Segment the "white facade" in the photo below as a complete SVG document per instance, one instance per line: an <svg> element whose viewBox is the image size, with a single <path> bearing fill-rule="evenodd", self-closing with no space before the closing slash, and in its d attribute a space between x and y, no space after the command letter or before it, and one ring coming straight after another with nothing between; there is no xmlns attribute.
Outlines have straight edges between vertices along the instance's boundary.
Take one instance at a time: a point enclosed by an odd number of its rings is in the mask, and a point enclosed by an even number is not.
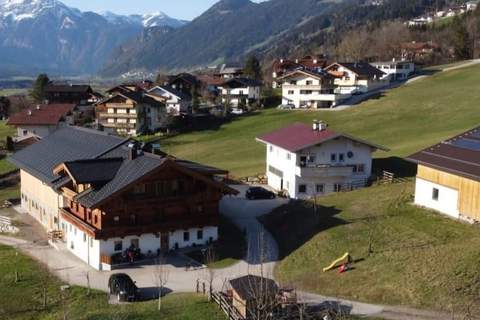
<svg viewBox="0 0 480 320"><path fill-rule="evenodd" d="M260 98L260 86L248 86L237 88L229 88L220 86L219 88L223 104L228 103L233 107L238 107L244 105L249 105L253 101L258 101Z"/></svg>
<svg viewBox="0 0 480 320"><path fill-rule="evenodd" d="M335 87L336 85L335 93L346 94L362 93L366 93L370 91L384 87L389 84L389 78L376 78L368 79L362 78L350 69L344 67L343 65L339 64L337 70L339 73L343 73L343 77L336 77L334 81Z"/></svg>
<svg viewBox="0 0 480 320"><path fill-rule="evenodd" d="M271 144L267 144L267 162L266 169L269 186L279 191L286 190L291 198L306 198L318 195L322 195L346 189L353 189L364 186L371 175L373 147L341 137L294 153Z"/></svg>
<svg viewBox="0 0 480 320"><path fill-rule="evenodd" d="M415 196L415 204L435 210L445 214L454 218L460 218L460 213L458 208L459 198L458 190L434 183L417 177L416 179Z"/></svg>
<svg viewBox="0 0 480 320"><path fill-rule="evenodd" d="M380 62L372 63L373 66L377 68L386 73L386 77L388 77L392 80L407 80L415 71L415 65L413 62L403 61L396 62L395 60L390 62Z"/></svg>
<svg viewBox="0 0 480 320"><path fill-rule="evenodd" d="M165 88L157 86L148 91L148 92L158 96L165 97L166 101L167 112L177 115L181 113L190 113L191 99L183 99L178 95L170 91Z"/></svg>
<svg viewBox="0 0 480 320"><path fill-rule="evenodd" d="M139 236L128 236L121 238L111 238L107 240L95 240L66 220L61 219L61 228L65 235L65 240L68 250L83 261L92 267L98 270L102 270L101 256L111 256L115 254L120 254L132 246L138 244L140 251L144 254L149 254L156 255L161 248L161 240L162 238L160 234L143 234ZM218 240L218 227L211 226L200 228L193 228L186 230L178 230L173 232L169 232L168 240L169 244L169 250L174 250L197 245L197 246L204 245L210 242ZM184 235L188 232L188 236Z"/></svg>
<svg viewBox="0 0 480 320"><path fill-rule="evenodd" d="M315 109L320 108L330 108L335 106L342 101L350 98L351 94L345 94L335 93L333 86L323 84L321 78L303 73L298 72L290 76L282 82L282 105L290 105L297 109L302 108L311 108Z"/></svg>

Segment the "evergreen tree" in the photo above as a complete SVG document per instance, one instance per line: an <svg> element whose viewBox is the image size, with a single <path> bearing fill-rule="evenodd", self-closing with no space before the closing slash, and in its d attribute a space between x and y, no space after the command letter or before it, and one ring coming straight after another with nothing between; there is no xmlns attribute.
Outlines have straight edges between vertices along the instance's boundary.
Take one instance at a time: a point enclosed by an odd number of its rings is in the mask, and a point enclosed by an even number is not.
<svg viewBox="0 0 480 320"><path fill-rule="evenodd" d="M193 113L197 113L199 108L199 98L198 89L197 85L193 85L191 90L192 104L192 111Z"/></svg>
<svg viewBox="0 0 480 320"><path fill-rule="evenodd" d="M455 54L458 59L471 59L470 40L469 34L468 32L465 19L455 16L452 22L453 31L454 39L454 44Z"/></svg>
<svg viewBox="0 0 480 320"><path fill-rule="evenodd" d="M35 102L36 102L40 103L44 101L45 97L45 88L48 84L50 81L47 74L39 74L34 84L33 88L31 92L31 95Z"/></svg>
<svg viewBox="0 0 480 320"><path fill-rule="evenodd" d="M252 55L247 58L243 72L245 76L250 78L256 80L260 81L262 78L262 71L261 66L259 60L254 56Z"/></svg>

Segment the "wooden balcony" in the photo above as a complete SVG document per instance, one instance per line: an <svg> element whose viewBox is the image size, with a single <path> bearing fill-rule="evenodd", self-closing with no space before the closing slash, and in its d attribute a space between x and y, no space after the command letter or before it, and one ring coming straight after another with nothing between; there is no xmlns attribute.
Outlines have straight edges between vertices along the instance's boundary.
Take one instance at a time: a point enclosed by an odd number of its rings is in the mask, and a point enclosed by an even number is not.
<svg viewBox="0 0 480 320"><path fill-rule="evenodd" d="M96 239L106 239L116 237L124 237L132 235L153 234L157 234L163 232L169 232L177 230L181 230L198 227L211 226L218 226L219 214L203 214L167 215L151 217L143 217L137 214L137 221L133 224L128 220L120 221L119 225L113 225L103 229L98 229L78 217L67 208L61 208L60 213L63 218L90 236Z"/></svg>
<svg viewBox="0 0 480 320"><path fill-rule="evenodd" d="M137 113L131 114L133 113L111 113L103 112L98 114L99 118L103 119L112 118L132 119L137 119L138 115Z"/></svg>

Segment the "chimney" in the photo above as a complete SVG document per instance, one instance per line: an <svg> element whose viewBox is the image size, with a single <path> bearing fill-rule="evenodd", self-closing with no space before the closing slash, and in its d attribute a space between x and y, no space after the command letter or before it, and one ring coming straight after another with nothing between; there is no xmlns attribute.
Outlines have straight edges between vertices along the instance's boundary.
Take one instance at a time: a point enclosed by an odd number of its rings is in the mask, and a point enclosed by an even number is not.
<svg viewBox="0 0 480 320"><path fill-rule="evenodd" d="M284 61L284 59L280 59L280 63L283 63Z"/></svg>
<svg viewBox="0 0 480 320"><path fill-rule="evenodd" d="M37 104L36 106L36 110L40 110L41 108L40 104Z"/></svg>
<svg viewBox="0 0 480 320"><path fill-rule="evenodd" d="M32 111L30 110L29 109L27 113L29 117L30 116L32 115Z"/></svg>
<svg viewBox="0 0 480 320"><path fill-rule="evenodd" d="M317 123L318 127L318 131L324 131L326 130L328 126L325 122L321 121Z"/></svg>
<svg viewBox="0 0 480 320"><path fill-rule="evenodd" d="M137 147L135 143L130 143L128 146L128 160L133 160L137 157L138 153L137 151Z"/></svg>
<svg viewBox="0 0 480 320"><path fill-rule="evenodd" d="M298 63L300 61L297 59L295 59L295 63Z"/></svg>

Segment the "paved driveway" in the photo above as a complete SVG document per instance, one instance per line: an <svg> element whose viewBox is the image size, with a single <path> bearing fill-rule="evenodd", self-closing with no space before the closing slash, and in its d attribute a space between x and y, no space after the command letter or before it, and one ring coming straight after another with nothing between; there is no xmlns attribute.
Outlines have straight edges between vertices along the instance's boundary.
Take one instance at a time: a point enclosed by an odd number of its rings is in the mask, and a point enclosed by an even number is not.
<svg viewBox="0 0 480 320"><path fill-rule="evenodd" d="M253 272L258 271L258 265L260 261L266 261L263 271L267 275L272 275L274 261L276 261L278 254L276 243L268 232L264 232L263 227L255 218L268 212L287 201L282 199L250 201L245 199L245 192L248 186L232 186L240 191L240 196L227 196L220 202L220 209L221 213L231 218L233 222L241 228L247 231L249 251L246 259L228 268L214 271L215 275L214 287L217 291L223 288L227 280ZM82 286L87 286L87 272L90 279L91 287L100 290L107 291L108 279L111 273L122 272L129 274L137 283L139 287L148 292L152 291L155 286L155 273L157 268L153 263L119 269L112 272L102 272L94 270L67 250L65 246L59 245L57 250L50 246L29 241L0 236L0 243L16 246L37 260L49 266L57 276L69 283ZM182 258L174 255L168 258L165 264L169 274L169 279L166 287L173 291L180 292L192 292L195 288L197 279L207 280L209 276L206 269L185 270L186 261ZM259 258L261 254L265 255L264 259ZM35 221L37 228L41 228ZM259 248L262 243L264 248Z"/></svg>

